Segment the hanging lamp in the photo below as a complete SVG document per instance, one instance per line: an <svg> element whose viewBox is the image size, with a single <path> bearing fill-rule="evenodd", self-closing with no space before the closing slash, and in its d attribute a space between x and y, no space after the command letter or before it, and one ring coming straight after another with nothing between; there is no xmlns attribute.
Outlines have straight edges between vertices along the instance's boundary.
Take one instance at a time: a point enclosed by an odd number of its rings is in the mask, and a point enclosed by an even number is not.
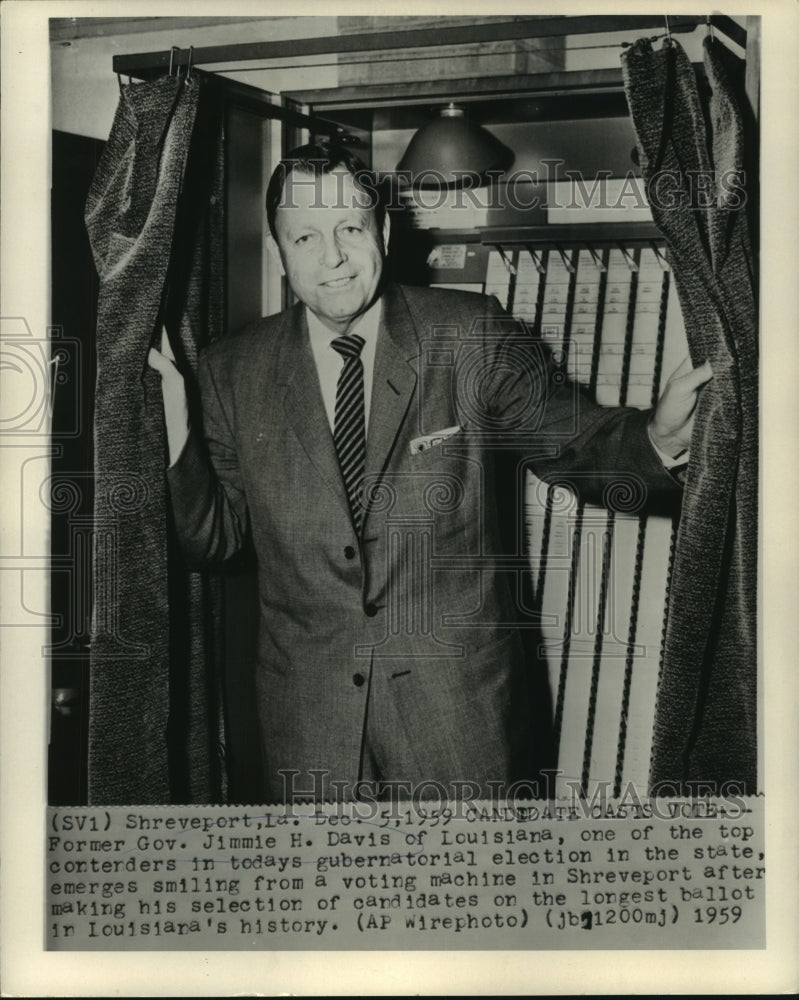
<svg viewBox="0 0 799 1000"><path fill-rule="evenodd" d="M426 124L415 133L397 167L401 182L420 187L456 187L463 183L464 175L477 176L482 184L488 171L507 169L512 161L514 154L486 129L468 119L463 108L451 103L441 110L439 116Z"/></svg>

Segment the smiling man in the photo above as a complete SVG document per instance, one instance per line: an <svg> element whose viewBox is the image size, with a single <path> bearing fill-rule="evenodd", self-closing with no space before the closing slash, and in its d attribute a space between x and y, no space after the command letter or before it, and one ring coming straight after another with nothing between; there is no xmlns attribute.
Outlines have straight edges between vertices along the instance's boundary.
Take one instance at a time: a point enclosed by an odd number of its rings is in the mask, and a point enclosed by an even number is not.
<svg viewBox="0 0 799 1000"><path fill-rule="evenodd" d="M342 163L332 171L316 176L305 171L279 169L272 181L267 196L267 209L270 228L266 241L270 251L278 257L292 290L314 316L330 330L343 334L375 302L380 282L389 232L388 214L377 215L372 205L373 195L358 184L354 173L359 169L351 159L352 172Z"/></svg>
<svg viewBox="0 0 799 1000"><path fill-rule="evenodd" d="M161 372L171 461L168 476L178 532L188 559L200 564L228 559L250 531L258 560L259 610L256 680L266 803L301 798L504 796L532 778L542 763L531 677L519 626L521 558L506 560L495 490L497 454L573 481L585 499L601 499L611 482L637 483L650 509L679 505L680 487L666 468L688 445L697 391L712 374L705 366L673 378L654 413L598 407L552 377L546 352L490 298L469 293L395 286L383 280L390 221L375 198L373 179L347 150L311 146L296 151L279 165L267 190L268 246L276 254L299 303L211 346L199 359L202 414L188 422L184 383L167 350L151 352L150 364Z"/></svg>

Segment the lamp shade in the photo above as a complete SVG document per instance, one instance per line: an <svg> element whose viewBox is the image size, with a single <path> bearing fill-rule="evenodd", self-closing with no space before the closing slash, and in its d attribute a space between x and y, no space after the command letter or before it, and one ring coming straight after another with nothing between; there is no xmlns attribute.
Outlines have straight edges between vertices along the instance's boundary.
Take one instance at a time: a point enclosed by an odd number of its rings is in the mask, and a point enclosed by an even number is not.
<svg viewBox="0 0 799 1000"><path fill-rule="evenodd" d="M447 108L442 109L439 116L422 127L414 134L396 170L403 175L400 179L415 186L430 187L456 186L463 182L464 174L478 175L482 178L488 171L507 168L513 158L512 152L487 130L467 119L463 109L451 103Z"/></svg>

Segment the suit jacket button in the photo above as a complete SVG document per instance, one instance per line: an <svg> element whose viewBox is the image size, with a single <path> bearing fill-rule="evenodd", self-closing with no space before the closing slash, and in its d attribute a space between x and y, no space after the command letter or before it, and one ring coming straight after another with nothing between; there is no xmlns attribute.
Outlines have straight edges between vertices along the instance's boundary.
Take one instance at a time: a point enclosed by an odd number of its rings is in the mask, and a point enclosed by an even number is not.
<svg viewBox="0 0 799 1000"><path fill-rule="evenodd" d="M355 550L353 546L347 545L344 549L344 555L347 560L352 560L355 556Z"/></svg>
<svg viewBox="0 0 799 1000"><path fill-rule="evenodd" d="M368 603L365 607L365 614L369 617L373 617L377 615L378 611L377 606L373 603Z"/></svg>
<svg viewBox="0 0 799 1000"><path fill-rule="evenodd" d="M359 673L354 674L352 679L355 686L358 687L362 686L365 682L365 679L363 675Z"/></svg>

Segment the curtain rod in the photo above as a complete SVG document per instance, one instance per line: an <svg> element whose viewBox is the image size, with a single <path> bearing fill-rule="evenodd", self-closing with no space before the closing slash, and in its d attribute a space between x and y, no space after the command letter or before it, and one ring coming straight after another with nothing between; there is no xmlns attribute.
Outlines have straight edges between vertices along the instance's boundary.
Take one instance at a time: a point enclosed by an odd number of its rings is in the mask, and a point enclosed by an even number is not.
<svg viewBox="0 0 799 1000"><path fill-rule="evenodd" d="M202 79L204 86L217 94L224 94L226 100L231 101L236 107L248 110L265 118L274 118L294 127L308 130L313 134L334 137L346 142L347 130L339 124L318 116L309 116L293 108L282 105L274 94L253 86L234 80L197 70L191 70Z"/></svg>
<svg viewBox="0 0 799 1000"><path fill-rule="evenodd" d="M400 31L350 34L209 46L195 48L191 57L195 66L221 63L421 47L465 44L520 39L532 39L662 28L664 23L663 15L591 16L526 17L475 25L410 29ZM188 65L189 49L173 53L169 50L113 56L113 72L142 79L167 70L172 57L176 66ZM726 15L710 15L710 24L743 48L746 44L746 30ZM670 16L669 25L671 33L687 32L708 21L707 15Z"/></svg>

